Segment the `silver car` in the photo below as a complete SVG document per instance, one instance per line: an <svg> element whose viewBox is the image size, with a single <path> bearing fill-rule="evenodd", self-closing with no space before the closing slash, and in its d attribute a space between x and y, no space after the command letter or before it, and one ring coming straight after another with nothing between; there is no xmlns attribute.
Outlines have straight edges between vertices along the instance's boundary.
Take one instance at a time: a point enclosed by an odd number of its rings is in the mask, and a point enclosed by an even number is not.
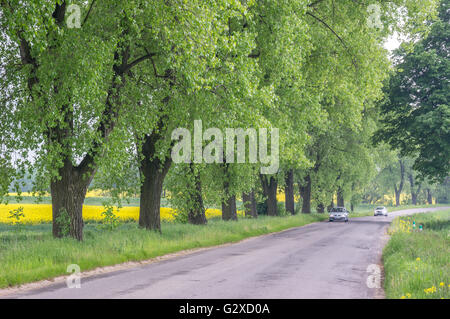
<svg viewBox="0 0 450 319"><path fill-rule="evenodd" d="M334 209L333 207L329 213L329 222L341 220L342 221L348 222L348 214L349 214L348 210L344 207L335 207Z"/></svg>
<svg viewBox="0 0 450 319"><path fill-rule="evenodd" d="M382 215L383 216L388 216L388 214L387 209L383 206L378 206L374 211L374 216Z"/></svg>

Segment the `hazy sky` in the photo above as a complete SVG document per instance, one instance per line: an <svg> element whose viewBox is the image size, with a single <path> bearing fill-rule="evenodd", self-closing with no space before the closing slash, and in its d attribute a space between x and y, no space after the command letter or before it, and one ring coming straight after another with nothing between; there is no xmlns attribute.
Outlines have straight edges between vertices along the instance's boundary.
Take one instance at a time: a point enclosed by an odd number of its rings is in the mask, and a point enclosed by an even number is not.
<svg viewBox="0 0 450 319"><path fill-rule="evenodd" d="M397 37L397 34L395 34L390 37L389 37L387 41L385 42L384 47L385 48L390 51L392 52L395 49L399 47L401 42L399 40Z"/></svg>

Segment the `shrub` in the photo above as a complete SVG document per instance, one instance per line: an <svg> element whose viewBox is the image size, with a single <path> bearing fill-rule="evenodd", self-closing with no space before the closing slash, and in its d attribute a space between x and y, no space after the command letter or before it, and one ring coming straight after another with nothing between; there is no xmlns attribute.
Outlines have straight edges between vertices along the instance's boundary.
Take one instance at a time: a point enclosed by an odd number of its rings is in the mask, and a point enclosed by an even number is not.
<svg viewBox="0 0 450 319"><path fill-rule="evenodd" d="M261 201L263 202L257 202L256 207L258 215L267 215L267 205L265 201Z"/></svg>
<svg viewBox="0 0 450 319"><path fill-rule="evenodd" d="M113 207L109 206L108 206L105 211L100 214L104 217L101 223L98 227L99 229L112 230L113 230L119 226L120 221L118 217L114 214Z"/></svg>

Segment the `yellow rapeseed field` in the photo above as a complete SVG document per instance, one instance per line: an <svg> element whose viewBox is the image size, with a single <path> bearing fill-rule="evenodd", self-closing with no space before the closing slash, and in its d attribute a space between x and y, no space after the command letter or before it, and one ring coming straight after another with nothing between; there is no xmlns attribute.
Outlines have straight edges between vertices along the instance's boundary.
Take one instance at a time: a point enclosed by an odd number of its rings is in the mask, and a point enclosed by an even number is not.
<svg viewBox="0 0 450 319"><path fill-rule="evenodd" d="M52 221L52 206L49 204L13 204L3 205L0 205L0 223L13 224L16 219L7 218L10 216L9 212L16 209L23 207L23 212L25 216L20 219L20 223L32 224L47 223ZM85 205L83 208L83 218L87 221L99 221L103 219L102 213L106 209L102 206L95 206ZM120 220L138 220L139 214L139 207L124 207L119 210L115 208L114 212ZM160 211L161 220L168 221L172 221L174 218L174 211L172 208L162 207ZM221 216L221 210L217 209L207 209L206 214L207 218L216 217ZM242 216L243 212L240 211L237 213Z"/></svg>
<svg viewBox="0 0 450 319"><path fill-rule="evenodd" d="M284 191L279 189L277 192L277 201L280 202L284 202L285 200L285 193ZM297 203L299 201L300 197L299 195L294 193L294 199Z"/></svg>

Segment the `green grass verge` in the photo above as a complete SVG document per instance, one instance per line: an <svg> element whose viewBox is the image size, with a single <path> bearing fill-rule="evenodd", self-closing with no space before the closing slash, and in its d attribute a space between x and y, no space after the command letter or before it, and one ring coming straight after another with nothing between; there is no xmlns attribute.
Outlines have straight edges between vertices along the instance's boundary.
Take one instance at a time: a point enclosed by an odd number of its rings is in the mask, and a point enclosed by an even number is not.
<svg viewBox="0 0 450 319"><path fill-rule="evenodd" d="M134 223L123 223L114 230L99 230L94 223L86 225L84 234L86 239L82 242L67 238L61 239L53 239L51 233L51 225L47 224L37 225L22 225L18 226L0 225L0 288L46 279L66 274L67 265L78 264L83 272L101 266L107 266L125 262L143 260L183 250L217 245L232 242L236 242L246 238L275 232L328 219L328 214L317 214L280 217L270 217L262 216L255 220L251 219L241 219L235 222L225 222L217 219L209 221L207 226L196 226L187 224L169 223L162 223L162 234L141 229Z"/></svg>
<svg viewBox="0 0 450 319"><path fill-rule="evenodd" d="M383 258L385 274L385 281L384 286L387 298L393 299L398 298L410 298L431 299L450 298L450 210L431 213L410 215L396 218L390 228L391 237L383 252ZM424 231L413 231L411 225L414 220L418 228L421 223Z"/></svg>

